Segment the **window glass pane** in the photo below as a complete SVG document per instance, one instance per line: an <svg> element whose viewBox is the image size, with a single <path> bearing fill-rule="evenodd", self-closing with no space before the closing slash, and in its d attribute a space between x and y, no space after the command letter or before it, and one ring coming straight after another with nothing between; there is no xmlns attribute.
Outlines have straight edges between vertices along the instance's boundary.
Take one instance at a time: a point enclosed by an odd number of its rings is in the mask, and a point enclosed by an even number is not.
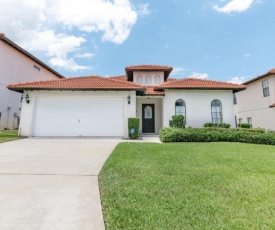
<svg viewBox="0 0 275 230"><path fill-rule="evenodd" d="M224 122L222 120L222 109L221 102L218 100L213 100L211 103L212 120L212 123L220 123Z"/></svg>
<svg viewBox="0 0 275 230"><path fill-rule="evenodd" d="M268 80L264 80L263 82L262 80L263 93L264 97L266 97L270 95L269 90Z"/></svg>
<svg viewBox="0 0 275 230"><path fill-rule="evenodd" d="M144 109L144 118L147 119L152 119L152 107L150 106L146 106Z"/></svg>
<svg viewBox="0 0 275 230"><path fill-rule="evenodd" d="M186 111L185 102L182 100L180 99L176 101L175 106L175 115L183 115L185 118L186 113L185 115Z"/></svg>

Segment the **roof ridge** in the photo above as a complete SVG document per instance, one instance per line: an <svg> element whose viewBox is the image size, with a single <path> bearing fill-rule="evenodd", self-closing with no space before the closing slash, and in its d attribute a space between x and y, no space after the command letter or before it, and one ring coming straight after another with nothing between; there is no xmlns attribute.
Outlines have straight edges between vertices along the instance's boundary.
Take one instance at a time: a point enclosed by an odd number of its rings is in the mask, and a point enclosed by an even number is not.
<svg viewBox="0 0 275 230"><path fill-rule="evenodd" d="M138 68L146 67L150 67L155 68L153 67L157 68L155 67L161 68L159 67L163 68L172 69L174 68L171 66L164 65L150 64L140 64L138 65L134 65L126 66L125 69Z"/></svg>

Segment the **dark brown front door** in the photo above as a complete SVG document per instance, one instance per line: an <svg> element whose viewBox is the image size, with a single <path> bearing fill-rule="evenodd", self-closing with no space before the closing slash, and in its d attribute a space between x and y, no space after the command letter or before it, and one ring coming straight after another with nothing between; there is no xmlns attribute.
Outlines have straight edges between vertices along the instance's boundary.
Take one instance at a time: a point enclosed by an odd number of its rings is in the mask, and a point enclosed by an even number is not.
<svg viewBox="0 0 275 230"><path fill-rule="evenodd" d="M155 119L154 108L154 104L142 104L142 132L145 133L155 133Z"/></svg>

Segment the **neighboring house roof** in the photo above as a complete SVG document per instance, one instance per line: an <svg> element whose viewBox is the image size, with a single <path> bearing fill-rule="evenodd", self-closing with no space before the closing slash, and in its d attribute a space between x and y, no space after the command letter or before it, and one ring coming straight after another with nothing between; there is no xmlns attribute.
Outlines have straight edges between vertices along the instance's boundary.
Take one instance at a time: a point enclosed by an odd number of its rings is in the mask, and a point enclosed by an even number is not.
<svg viewBox="0 0 275 230"><path fill-rule="evenodd" d="M0 33L0 41L1 41L8 45L19 52L27 57L33 61L44 67L46 69L51 72L57 76L61 78L64 78L64 76L57 72L53 69L47 65L31 54L15 43L6 37L4 33Z"/></svg>
<svg viewBox="0 0 275 230"><path fill-rule="evenodd" d="M165 82L155 87L155 90L172 89L229 89L233 90L238 91L242 90L246 88L246 86L238 84L223 82L210 80L206 80L193 78L186 78L184 79L180 79L173 81L169 82Z"/></svg>
<svg viewBox="0 0 275 230"><path fill-rule="evenodd" d="M62 79L42 81L28 82L24 83L12 84L8 86L8 89L19 92L23 92L23 90L127 90L144 91L145 87L141 85L135 83L129 82L125 82L104 77L96 76L88 76L84 77L68 78Z"/></svg>
<svg viewBox="0 0 275 230"><path fill-rule="evenodd" d="M262 75L256 77L250 80L243 83L241 84L246 85L253 82L261 79L270 75L271 75L275 74L275 68L268 71L268 72Z"/></svg>
<svg viewBox="0 0 275 230"><path fill-rule="evenodd" d="M125 69L128 81L133 81L133 72L136 71L164 71L164 79L166 80L169 76L171 72L173 69L173 67L169 66L157 65L147 64L143 64L141 65L137 65L129 66L125 67Z"/></svg>

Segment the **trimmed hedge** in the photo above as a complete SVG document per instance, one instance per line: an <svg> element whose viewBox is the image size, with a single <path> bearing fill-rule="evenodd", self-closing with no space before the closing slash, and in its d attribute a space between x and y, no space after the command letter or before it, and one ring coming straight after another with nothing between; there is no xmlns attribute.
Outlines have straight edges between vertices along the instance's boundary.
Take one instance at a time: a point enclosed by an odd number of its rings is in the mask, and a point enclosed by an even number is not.
<svg viewBox="0 0 275 230"><path fill-rule="evenodd" d="M140 118L136 117L132 117L134 118L128 118L128 136L132 139L138 139L139 137L139 132ZM133 128L135 129L135 132L132 136L130 133L130 129Z"/></svg>
<svg viewBox="0 0 275 230"><path fill-rule="evenodd" d="M234 129L212 128L197 128L185 129L169 128L165 128L160 131L160 140L163 142L238 142L260 144L275 145L275 134L270 132L262 132L262 129L254 129L254 131L248 131L249 129Z"/></svg>
<svg viewBox="0 0 275 230"><path fill-rule="evenodd" d="M211 127L207 127L203 129L217 131L221 132L232 131L240 131L245 132L260 133L264 133L266 132L264 128L249 128L251 129L243 128L233 128L229 129L227 128Z"/></svg>
<svg viewBox="0 0 275 230"><path fill-rule="evenodd" d="M251 128L251 125L247 123L242 123L238 124L238 127L243 128L248 128L246 129Z"/></svg>
<svg viewBox="0 0 275 230"><path fill-rule="evenodd" d="M222 123L220 124L208 122L204 124L203 127L215 127L226 128L230 128L231 125L226 123Z"/></svg>

